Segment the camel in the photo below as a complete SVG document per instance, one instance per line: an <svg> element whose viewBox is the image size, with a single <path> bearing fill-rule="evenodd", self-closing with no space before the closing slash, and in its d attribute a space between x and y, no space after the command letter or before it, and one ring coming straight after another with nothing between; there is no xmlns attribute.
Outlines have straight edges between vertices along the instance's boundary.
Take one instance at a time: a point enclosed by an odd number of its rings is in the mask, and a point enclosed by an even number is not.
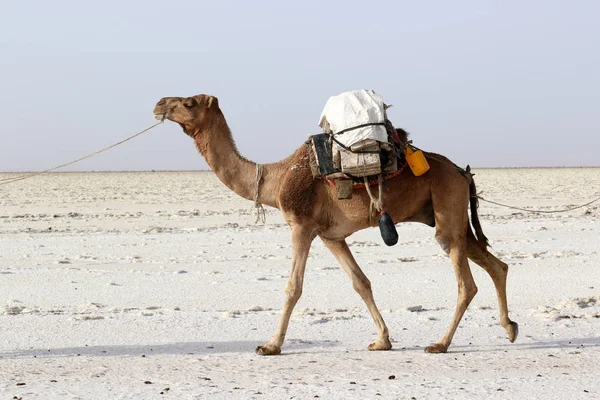
<svg viewBox="0 0 600 400"><path fill-rule="evenodd" d="M351 280L354 288L365 302L377 328L377 339L368 346L368 350L388 350L392 348L387 327L375 303L370 282L357 263L345 239L355 232L378 224L369 215L370 199L364 190L355 190L351 200L338 200L335 188L324 179L314 178L309 165L309 148L305 143L288 157L278 162L260 165L246 159L240 155L216 97L208 95L198 95L190 97L165 97L158 102L154 110L155 119L177 122L193 140L197 149L220 180L230 189L243 198L280 209L291 229L292 241L292 262L281 319L273 337L266 343L255 350L258 355L280 355L292 311L302 294L305 269L312 241L318 236L335 257ZM451 323L441 340L425 348L426 353L446 353L461 319L477 290L467 259L481 266L490 276L495 286L499 307L500 323L507 333L510 342L514 342L518 334L518 324L509 318L506 293L507 265L487 250L488 244L478 219L475 186L471 174L461 174L450 160L438 154L425 153L430 165L430 170L418 178L407 168L395 178L385 181L384 192L385 211L397 222L419 222L435 227L435 238L451 259L458 285L458 301ZM468 212L469 204L471 209L471 220L475 233L471 227Z"/></svg>

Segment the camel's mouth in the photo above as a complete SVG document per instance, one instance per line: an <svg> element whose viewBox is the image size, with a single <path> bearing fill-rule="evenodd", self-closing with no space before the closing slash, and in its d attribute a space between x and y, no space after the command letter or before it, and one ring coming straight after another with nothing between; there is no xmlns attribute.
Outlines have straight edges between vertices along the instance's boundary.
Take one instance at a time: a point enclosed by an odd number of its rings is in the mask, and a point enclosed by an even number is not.
<svg viewBox="0 0 600 400"><path fill-rule="evenodd" d="M166 114L162 113L164 114L159 113L155 113L154 116L155 119L160 121L163 122L165 120L166 116Z"/></svg>

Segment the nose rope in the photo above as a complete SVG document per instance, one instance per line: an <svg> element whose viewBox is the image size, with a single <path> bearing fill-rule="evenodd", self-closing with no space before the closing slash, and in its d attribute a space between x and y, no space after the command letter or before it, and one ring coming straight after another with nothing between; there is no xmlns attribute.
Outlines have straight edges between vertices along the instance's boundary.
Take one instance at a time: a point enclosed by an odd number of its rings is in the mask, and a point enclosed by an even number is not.
<svg viewBox="0 0 600 400"><path fill-rule="evenodd" d="M114 144L82 157L70 162L63 164L38 172L22 175L15 177L6 178L0 179L0 186L12 183L33 177L65 167L76 163L92 157L113 148L126 142L150 130L158 125L163 123L163 119L157 123L133 135Z"/></svg>

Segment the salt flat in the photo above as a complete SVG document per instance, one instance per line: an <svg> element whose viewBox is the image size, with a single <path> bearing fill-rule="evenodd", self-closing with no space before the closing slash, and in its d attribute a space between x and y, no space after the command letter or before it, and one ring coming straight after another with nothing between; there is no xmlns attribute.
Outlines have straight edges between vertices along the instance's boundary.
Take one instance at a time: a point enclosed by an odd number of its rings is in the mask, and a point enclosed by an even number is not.
<svg viewBox="0 0 600 400"><path fill-rule="evenodd" d="M481 202L480 216L494 253L509 264L508 298L511 318L521 324L518 342L510 344L499 322L495 293L490 277L473 263L472 268L479 291L462 321L448 354L425 354L422 348L440 339L451 320L456 300L456 285L450 261L435 242L432 228L416 224L399 224L400 243L392 248L384 245L376 228L359 232L347 239L358 261L371 281L375 297L390 330L394 350L387 352L369 352L366 347L377 335L366 307L337 263L318 239L314 242L307 268L304 291L293 316L281 357L259 357L252 351L271 337L278 324L291 257L290 232L277 210L267 209L267 224L256 224L251 202L235 196L210 172L148 172L140 173L54 173L0 187L0 397L10 399L173 399L384 398L499 398L599 399L600 353L600 203L563 214L530 214ZM526 208L557 210L600 197L600 169L594 168L475 170L478 188L485 198Z"/></svg>

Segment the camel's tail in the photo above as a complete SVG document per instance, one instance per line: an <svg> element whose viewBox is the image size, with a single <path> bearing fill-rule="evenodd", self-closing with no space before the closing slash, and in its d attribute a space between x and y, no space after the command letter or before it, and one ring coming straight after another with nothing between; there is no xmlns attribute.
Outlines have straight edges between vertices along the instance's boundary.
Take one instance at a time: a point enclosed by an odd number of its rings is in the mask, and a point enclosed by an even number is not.
<svg viewBox="0 0 600 400"><path fill-rule="evenodd" d="M484 235L479 219L477 210L479 205L475 183L473 178L471 175L470 180L470 185L469 190L471 215L472 225L475 230L477 241L480 246L485 249L489 245L487 237Z"/></svg>

